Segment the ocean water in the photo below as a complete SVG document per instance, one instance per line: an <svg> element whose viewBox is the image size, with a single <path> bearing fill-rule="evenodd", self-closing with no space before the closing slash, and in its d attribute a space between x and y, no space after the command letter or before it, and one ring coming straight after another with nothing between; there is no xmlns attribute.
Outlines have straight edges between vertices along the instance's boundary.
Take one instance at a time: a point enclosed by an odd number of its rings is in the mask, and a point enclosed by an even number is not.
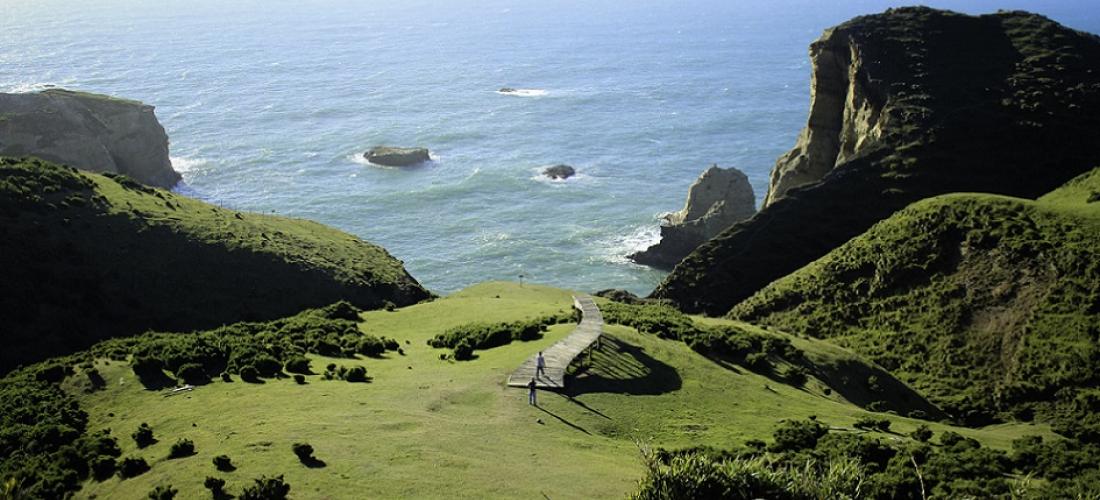
<svg viewBox="0 0 1100 500"><path fill-rule="evenodd" d="M859 14L874 13L905 2L869 1L848 2L735 0L595 1L147 1L0 0L0 91L30 91L56 86L117 95L153 104L170 137L174 167L185 177L179 191L226 207L319 220L386 247L426 286L443 294L486 279L518 279L586 290L617 287L648 294L664 273L630 263L623 257L656 241L659 214L681 208L689 184L711 163L743 169L761 200L774 159L791 147L807 115L810 70L806 48L824 29ZM923 2L974 14L1012 7L1037 11L1078 29L1100 32L1100 14L1091 1L982 1ZM430 147L435 161L411 170L380 168L361 161L364 150L378 144ZM572 164L580 174L564 182L541 179L539 169L558 163ZM514 96L496 92L504 86L522 89Z"/></svg>

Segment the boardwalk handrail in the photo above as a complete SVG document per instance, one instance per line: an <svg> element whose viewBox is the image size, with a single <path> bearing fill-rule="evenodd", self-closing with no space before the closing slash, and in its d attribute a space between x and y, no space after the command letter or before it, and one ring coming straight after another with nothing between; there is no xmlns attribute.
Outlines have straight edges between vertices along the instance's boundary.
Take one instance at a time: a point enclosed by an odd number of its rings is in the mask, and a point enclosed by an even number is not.
<svg viewBox="0 0 1100 500"><path fill-rule="evenodd" d="M602 333L603 320L602 315L590 295L573 296L574 307L582 312L581 321L569 335L542 351L545 362L544 373L536 377L537 353L532 355L509 376L507 385L513 387L526 387L533 377L536 381L536 386L540 388L563 388L566 369L573 360L597 341Z"/></svg>

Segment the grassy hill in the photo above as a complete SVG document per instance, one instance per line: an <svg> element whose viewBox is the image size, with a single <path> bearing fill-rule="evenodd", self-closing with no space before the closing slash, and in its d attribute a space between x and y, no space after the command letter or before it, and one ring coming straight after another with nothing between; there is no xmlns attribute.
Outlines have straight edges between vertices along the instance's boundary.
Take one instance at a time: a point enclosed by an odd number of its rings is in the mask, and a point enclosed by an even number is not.
<svg viewBox="0 0 1100 500"><path fill-rule="evenodd" d="M729 316L797 333L831 340L869 357L964 421L984 423L995 417L1030 419L1035 413L1048 420L1080 404L1082 398L1093 400L1100 374L1100 171L1095 169L1036 201L983 194L952 194L915 203L794 274L781 279L733 308Z"/></svg>
<svg viewBox="0 0 1100 500"><path fill-rule="evenodd" d="M180 331L245 320L272 319L344 299L364 308L379 308L388 302L408 306L430 296L384 249L337 230L309 221L239 212L210 205L163 190L145 187L127 179L82 172L35 159L0 158L0 269L6 292L0 296L0 335L6 347L0 352L0 374L18 365L85 348L102 338L136 334L150 329Z"/></svg>
<svg viewBox="0 0 1100 500"><path fill-rule="evenodd" d="M99 357L87 366L85 353L62 362L78 364L76 372L56 384L33 380L40 367L15 373L0 382L0 389L43 385L60 388L87 416L87 434L106 428L116 437L122 457L143 457L152 469L132 479L85 480L78 497L138 499L158 485L173 485L184 499L208 496L201 483L207 475L223 478L234 495L260 475L284 475L294 498L390 498L397 497L466 498L506 497L593 498L620 497L635 490L645 471L638 446L673 449L700 446L734 449L753 439L769 440L783 420L814 418L833 427L832 433L902 442L919 425L928 425L938 437L952 430L995 449L1007 449L1024 434L1052 435L1044 425L1014 424L971 430L860 409L813 375L800 387L698 354L682 342L613 325L606 327L607 341L588 363L580 363L566 393L540 392L540 407L527 406L525 391L505 387L506 376L527 357L571 332L571 325L551 326L542 338L479 351L472 361L441 360L444 349L429 348L427 341L443 330L471 322L518 321L569 310L572 302L568 291L530 285L488 282L435 301L391 311L365 312L358 329L367 334L396 339L403 350L376 357L326 357L310 354L312 372L301 385L287 377L262 379L262 383L216 381L173 397L143 388L128 362ZM866 363L854 354L814 339L789 338L819 364ZM326 379L323 374L328 364L366 367L369 384ZM143 423L149 423L158 442L140 450L129 436ZM885 418L892 424L887 432L859 430L853 425L867 417ZM170 447L180 439L192 440L195 454L169 460ZM297 441L312 445L316 461L305 465L290 450ZM108 383L90 392L84 372L93 366ZM219 454L229 455L237 470L219 473L210 461ZM707 319L698 324L746 326L729 320Z"/></svg>
<svg viewBox="0 0 1100 500"><path fill-rule="evenodd" d="M925 8L902 8L854 19L827 31L810 51L835 58L815 62L815 92L825 93L817 101L800 145L812 153L825 150L821 177L784 193L749 220L733 226L685 258L655 291L653 297L671 300L686 311L720 315L765 286L819 258L911 203L933 196L955 192L986 192L1034 199L1100 163L1100 101L1100 37L1072 30L1040 16L1017 11L971 16Z"/></svg>

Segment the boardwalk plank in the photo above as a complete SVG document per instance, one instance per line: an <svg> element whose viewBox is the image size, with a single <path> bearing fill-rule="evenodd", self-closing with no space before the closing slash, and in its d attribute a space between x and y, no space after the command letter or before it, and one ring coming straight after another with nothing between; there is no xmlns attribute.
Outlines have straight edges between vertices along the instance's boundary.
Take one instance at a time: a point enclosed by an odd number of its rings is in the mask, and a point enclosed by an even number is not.
<svg viewBox="0 0 1100 500"><path fill-rule="evenodd" d="M558 389L564 387L565 370L575 358L595 343L602 333L603 318L592 297L585 295L574 297L574 307L582 311L582 320L570 335L562 339L543 351L545 362L544 374L536 377L537 353L531 356L510 375L506 385L513 387L526 387L532 378L536 378L536 386L540 388Z"/></svg>

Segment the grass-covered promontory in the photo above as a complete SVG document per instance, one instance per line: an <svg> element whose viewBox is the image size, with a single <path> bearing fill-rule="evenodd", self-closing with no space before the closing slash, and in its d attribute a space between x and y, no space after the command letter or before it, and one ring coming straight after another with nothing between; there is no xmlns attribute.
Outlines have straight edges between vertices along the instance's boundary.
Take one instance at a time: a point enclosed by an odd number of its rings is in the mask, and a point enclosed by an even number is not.
<svg viewBox="0 0 1100 500"><path fill-rule="evenodd" d="M686 257L654 292L655 297L673 301L685 311L721 315L768 284L814 261L892 214L921 199L954 192L984 192L1034 199L1100 164L1100 82L1100 36L1072 30L1039 15L1015 11L973 16L921 7L891 9L881 14L859 17L830 29L811 46L815 68L814 102L806 128L792 154L781 158L773 177L805 178L792 189L768 195L770 203L751 219L733 226Z"/></svg>
<svg viewBox="0 0 1100 500"><path fill-rule="evenodd" d="M68 358L25 368L0 380L0 452L0 481L34 497L78 485L77 497L141 499L157 487L178 489L180 498L207 498L210 487L237 496L259 478L283 478L293 498L619 498L670 478L660 469L648 470L639 449L651 449L665 457L702 449L718 453L747 453L758 457L758 469L780 467L784 460L804 465L819 454L842 454L861 464L857 476L889 470L877 483L882 491L919 491L915 472L891 463L908 464L907 446L929 441L917 457L931 489L957 478L976 478L1002 489L1013 483L1013 441L1029 434L1036 456L1048 456L1043 446L1060 441L1044 424L1011 424L971 429L860 409L833 381L818 379L813 371L797 382L784 379L788 363L773 357L775 372L758 371L741 360L704 356L681 341L619 325L607 325L602 349L574 364L564 393L539 391L539 407L529 406L524 390L505 387L506 377L528 357L571 333L572 324L551 325L541 338L484 349L471 361L443 360L426 342L441 333L472 322L512 323L568 313L573 302L568 291L526 284L485 283L434 301L399 309L363 313L357 325L362 335L396 340L402 349L368 357L354 352L318 356L309 332L336 327L331 334L354 344L343 307L326 308L253 328L232 327L230 353L251 334L260 351L288 352L293 360L302 352L309 361L300 383L283 374L244 383L235 373L171 396L146 389L134 372L134 360L110 360L119 347L171 342L172 333L111 340ZM859 356L819 340L801 338L728 320L689 318L695 329L730 328L792 346L817 366L868 365ZM328 372L364 368L371 382L352 383L327 376ZM176 443L191 444L191 454L169 459ZM153 439L139 444L136 434L147 426ZM972 457L983 458L982 468L965 466ZM88 375L92 370L107 383L96 386ZM181 346L197 335L179 334ZM197 334L217 339L217 331ZM641 311L651 319L663 313ZM956 440L967 445L954 452Z"/></svg>
<svg viewBox="0 0 1100 500"><path fill-rule="evenodd" d="M309 221L240 212L221 208L160 189L149 188L128 179L89 173L35 159L0 158L0 268L5 290L0 297L0 330L5 347L0 352L0 374L15 366L88 347L100 339L155 330L183 331L235 322L272 319L345 299L362 308L413 304L431 296L384 249L337 230Z"/></svg>
<svg viewBox="0 0 1100 500"><path fill-rule="evenodd" d="M828 339L867 356L912 385L961 421L986 424L994 419L1054 420L1066 434L1100 439L1100 394L1095 387L1100 383L1100 172L1097 168L1036 201L982 194L955 194L928 199L903 210L798 272L779 280L732 309L730 316L804 335Z"/></svg>

